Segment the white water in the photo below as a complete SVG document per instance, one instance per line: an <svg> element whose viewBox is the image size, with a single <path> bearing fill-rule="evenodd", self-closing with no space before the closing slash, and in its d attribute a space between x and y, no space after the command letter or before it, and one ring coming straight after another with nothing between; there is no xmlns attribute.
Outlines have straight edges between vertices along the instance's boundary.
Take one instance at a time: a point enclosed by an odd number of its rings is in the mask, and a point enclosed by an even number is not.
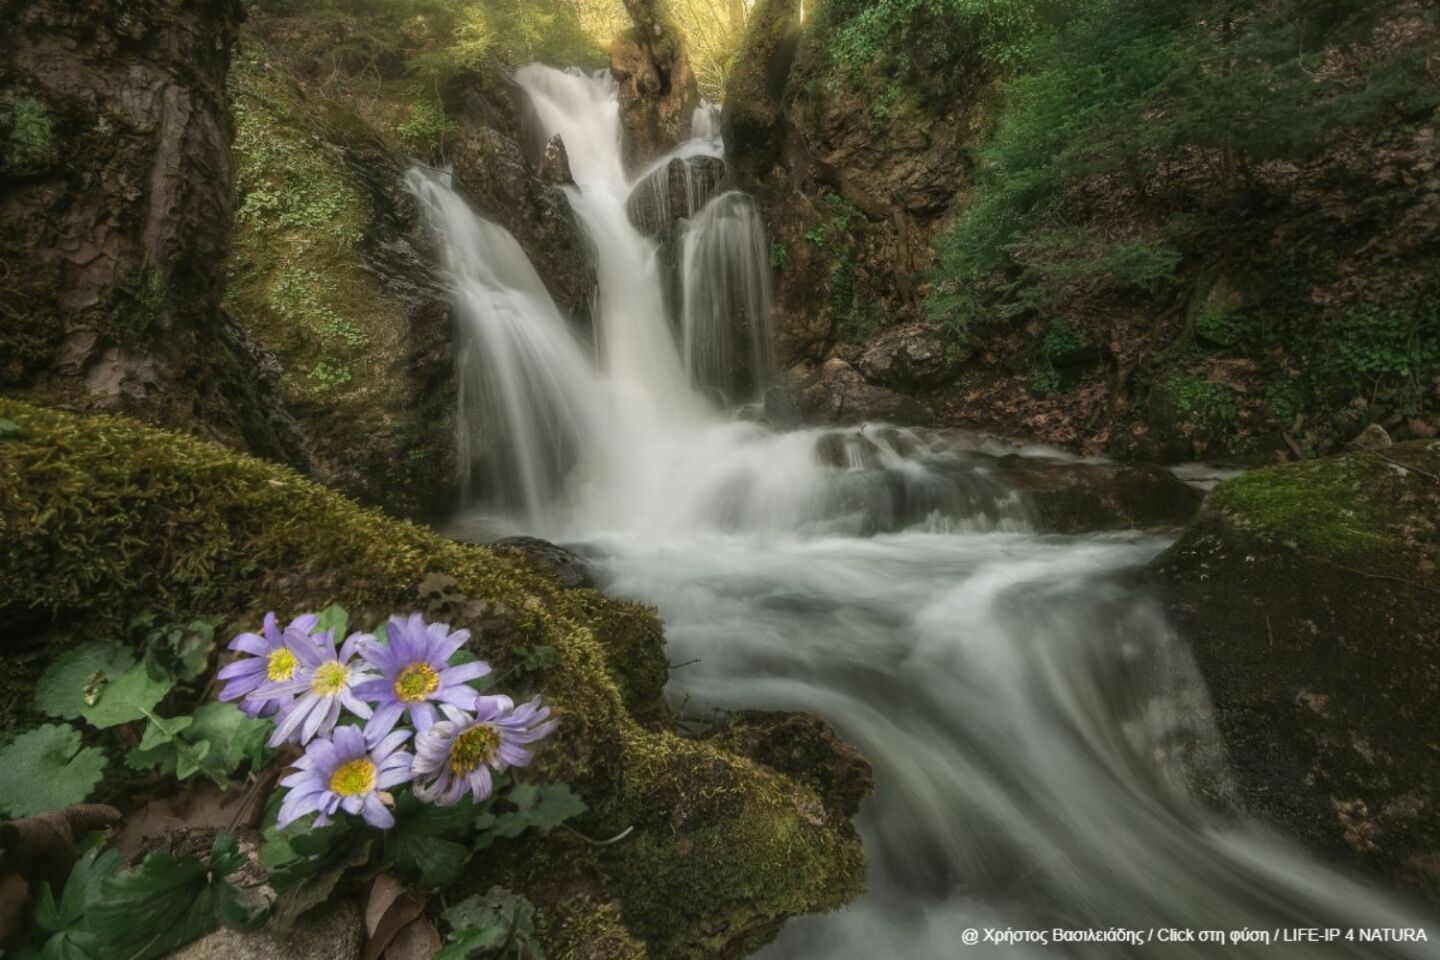
<svg viewBox="0 0 1440 960"><path fill-rule="evenodd" d="M815 710L874 763L878 791L857 818L870 860L869 893L858 903L830 915L795 919L764 955L774 958L951 958L962 955L962 932L970 927L1263 929L1287 927L1415 927L1426 921L1419 909L1324 865L1225 807L1226 769L1197 671L1154 603L1127 577L1165 545L1143 533L1065 538L1032 533L1028 502L998 479L984 443L882 428L778 432L725 414L702 399L664 314L655 246L629 225L613 83L529 66L518 74L544 134L563 136L577 182L570 198L595 247L600 284L596 358L587 357L495 230L466 228L461 204L432 178L416 185L453 252L447 258L461 314L496 329L474 333L476 375L499 383L504 433L485 442L554 469L511 514L521 528L565 540L592 554L609 590L655 602L666 620L671 662L698 661L674 672L669 693L691 716L714 707ZM983 955L1051 957L1435 957L1435 947L1341 943L1322 947L1231 945L982 947ZM676 151L715 149L703 138Z"/></svg>

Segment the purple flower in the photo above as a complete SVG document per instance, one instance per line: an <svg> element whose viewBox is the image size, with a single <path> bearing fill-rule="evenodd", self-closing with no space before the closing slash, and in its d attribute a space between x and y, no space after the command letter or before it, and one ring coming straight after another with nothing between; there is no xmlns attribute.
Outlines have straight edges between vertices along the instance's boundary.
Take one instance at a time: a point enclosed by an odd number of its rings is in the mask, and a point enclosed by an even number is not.
<svg viewBox="0 0 1440 960"><path fill-rule="evenodd" d="M282 632L278 627L274 612L265 614L261 635L246 632L238 635L229 643L229 649L248 655L222 668L216 676L226 682L219 695L219 700L226 701L244 698L239 708L250 718L272 715L293 698L290 694L269 698L253 695L263 684L289 681L294 678L299 662L289 645L307 639L318 622L316 614L306 614L296 618Z"/></svg>
<svg viewBox="0 0 1440 960"><path fill-rule="evenodd" d="M382 676L357 686L355 693L378 707L366 727L368 736L379 737L389 732L406 711L418 733L427 730L436 720L436 704L470 707L475 701L476 691L466 683L490 673L489 664L481 660L450 667L449 660L470 637L468 629L451 632L448 624L434 623L427 625L420 613L414 613L407 619L392 617L389 622L387 646L368 636L359 646L361 657Z"/></svg>
<svg viewBox="0 0 1440 960"><path fill-rule="evenodd" d="M288 681L265 684L255 694L269 698L294 697L282 707L269 743L274 748L289 740L303 746L319 734L326 734L334 728L341 714L342 706L364 720L372 716L372 709L355 694L355 686L373 678L373 674L361 665L352 663L357 647L368 635L352 633L336 653L333 632L326 632L289 643L288 647L300 662L294 677Z"/></svg>
<svg viewBox="0 0 1440 960"><path fill-rule="evenodd" d="M447 705L444 709L448 719L437 722L417 736L415 761L412 770L415 781L414 795L422 800L444 806L455 805L468 789L476 803L484 800L493 790L492 770L497 774L512 766L525 767L532 761L533 753L521 746L543 738L554 730L559 721L548 720L550 709L541 705L539 696L517 708L509 697L481 695L474 699L474 717Z"/></svg>
<svg viewBox="0 0 1440 960"><path fill-rule="evenodd" d="M290 788L279 809L277 827L282 828L308 813L317 813L315 826L323 826L340 810L352 815L360 814L372 826L384 829L394 826L395 819L385 805L389 795L383 791L410 780L413 755L398 748L409 737L409 731L396 731L377 742L368 740L357 726L344 726L334 729L333 738L313 740L295 766L295 771L281 780L280 785Z"/></svg>

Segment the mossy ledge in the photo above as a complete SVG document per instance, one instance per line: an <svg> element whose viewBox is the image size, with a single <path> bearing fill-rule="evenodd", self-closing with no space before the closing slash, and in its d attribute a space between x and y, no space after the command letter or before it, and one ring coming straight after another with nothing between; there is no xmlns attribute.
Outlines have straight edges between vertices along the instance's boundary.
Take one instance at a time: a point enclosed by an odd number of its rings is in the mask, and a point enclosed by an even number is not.
<svg viewBox="0 0 1440 960"><path fill-rule="evenodd" d="M1172 620L1192 648L1212 694L1218 726L1231 755L1242 803L1315 847L1341 856L1437 903L1440 898L1440 611L1440 441L1420 441L1252 472L1218 486L1179 541L1154 562Z"/></svg>
<svg viewBox="0 0 1440 960"><path fill-rule="evenodd" d="M471 629L485 655L503 672L525 645L548 644L557 650L552 664L527 676L554 707L563 725L534 768L536 777L570 782L591 808L576 828L591 836L611 836L634 826L626 840L598 849L565 833L515 843L478 862L461 884L468 889L504 879L536 901L551 957L592 957L600 943L613 945L615 957L739 957L771 938L788 915L832 909L857 896L863 884L864 856L849 818L854 803L820 794L801 779L725 748L725 738L689 739L671 733L659 689L664 676L663 636L650 612L591 590L563 590L557 580L512 554L451 542L418 525L397 521L305 480L297 473L199 440L111 416L79 416L0 399L0 418L13 423L0 433L0 673L18 690L69 637L106 636L142 609L180 617L203 614L247 623L269 608L288 613L339 602L362 621L413 608ZM869 783L862 759L838 743L826 762L852 765ZM7 708L4 726L18 718Z"/></svg>

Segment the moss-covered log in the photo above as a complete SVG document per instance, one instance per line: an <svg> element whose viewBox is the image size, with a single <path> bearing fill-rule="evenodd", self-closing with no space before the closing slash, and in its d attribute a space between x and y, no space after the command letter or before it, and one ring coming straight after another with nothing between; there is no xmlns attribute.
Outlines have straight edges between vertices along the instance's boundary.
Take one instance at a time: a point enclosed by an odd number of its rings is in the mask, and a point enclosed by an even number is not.
<svg viewBox="0 0 1440 960"><path fill-rule="evenodd" d="M552 957L591 957L598 942L615 946L606 956L695 957L739 956L773 936L788 915L832 908L857 895L863 881L864 857L849 818L854 802L821 793L798 777L741 755L722 738L686 739L671 732L660 692L666 675L662 634L651 611L588 589L567 589L520 553L463 545L357 505L290 470L118 417L83 417L0 400L0 499L0 672L17 695L41 667L44 651L58 649L71 637L109 635L142 610L179 618L199 614L252 622L268 608L287 614L339 602L363 621L414 608L473 630L478 648L503 672L525 647L554 646L553 663L526 675L561 717L561 729L537 763L537 776L571 783L591 808L578 827L596 837L635 828L626 840L599 849L564 833L522 842L485 860L465 882L480 886L501 877L537 902ZM823 762L854 769L838 777L851 784L868 777L862 759L832 740Z"/></svg>
<svg viewBox="0 0 1440 960"><path fill-rule="evenodd" d="M1440 442L1411 442L1379 452L1363 451L1251 473L1220 485L1180 540L1156 561L1156 572L1169 591L1169 608L1182 635L1190 641L1213 696L1218 723L1231 755L1244 803L1315 847L1341 853L1434 900L1440 900L1440 752L1440 478Z"/></svg>

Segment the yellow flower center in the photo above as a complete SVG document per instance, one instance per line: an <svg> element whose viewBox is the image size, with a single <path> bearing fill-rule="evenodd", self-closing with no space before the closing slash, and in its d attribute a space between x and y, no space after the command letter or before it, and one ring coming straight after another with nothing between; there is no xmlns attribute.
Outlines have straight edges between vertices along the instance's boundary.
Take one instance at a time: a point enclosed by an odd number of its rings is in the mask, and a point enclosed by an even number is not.
<svg viewBox="0 0 1440 960"><path fill-rule="evenodd" d="M288 648L280 647L268 654L266 671L267 677L270 681L283 681L292 679L297 665L297 658Z"/></svg>
<svg viewBox="0 0 1440 960"><path fill-rule="evenodd" d="M500 744L499 733L491 726L482 724L467 729L455 738L449 753L449 767L452 773L458 776L464 776L474 771L482 764L492 759Z"/></svg>
<svg viewBox="0 0 1440 960"><path fill-rule="evenodd" d="M408 703L417 703L425 700L440 686L440 678L437 672L424 663L413 663L402 669L393 685L394 692L400 701Z"/></svg>
<svg viewBox="0 0 1440 960"><path fill-rule="evenodd" d="M362 757L347 762L336 768L329 781L330 790L342 797L351 797L368 795L374 788L377 780L377 768L371 761Z"/></svg>
<svg viewBox="0 0 1440 960"><path fill-rule="evenodd" d="M311 683L311 688L314 693L323 697L334 697L344 689L348 676L348 670L337 661L333 660L320 665L315 671Z"/></svg>

